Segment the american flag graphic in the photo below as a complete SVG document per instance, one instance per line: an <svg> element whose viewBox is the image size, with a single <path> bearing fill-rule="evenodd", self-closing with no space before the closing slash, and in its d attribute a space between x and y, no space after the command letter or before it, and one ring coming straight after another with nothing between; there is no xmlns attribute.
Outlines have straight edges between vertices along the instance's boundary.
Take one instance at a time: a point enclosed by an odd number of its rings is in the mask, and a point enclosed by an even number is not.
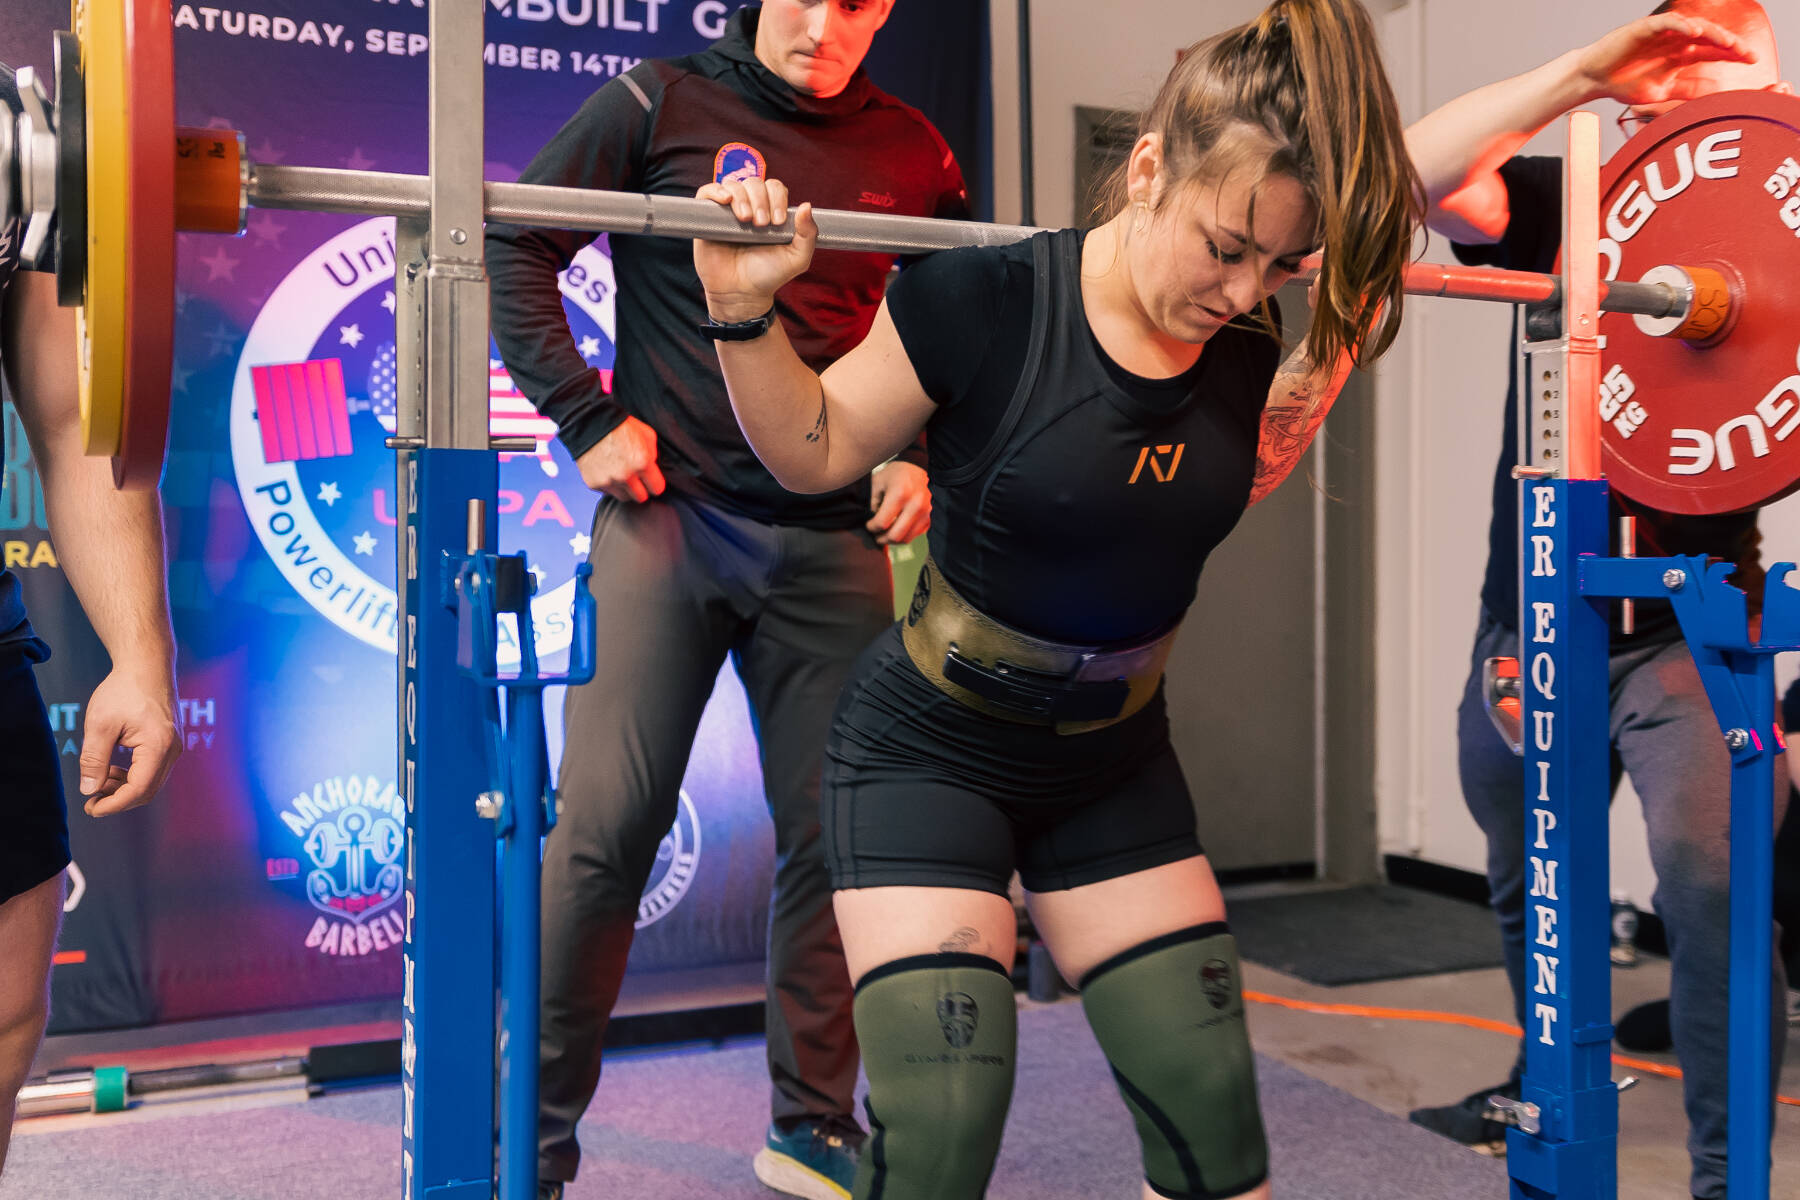
<svg viewBox="0 0 1800 1200"><path fill-rule="evenodd" d="M367 375L367 401L346 394L341 360L336 358L252 367L251 374L266 462L275 463L352 455L350 414L368 412L390 436L397 429L397 378L395 345L390 341L377 349ZM555 423L538 412L515 385L500 359L489 359L490 434L494 437L531 438L538 443L538 456L545 456L548 443L558 435ZM611 393L612 370L600 370L603 387Z"/></svg>
<svg viewBox="0 0 1800 1200"><path fill-rule="evenodd" d="M253 367L251 372L259 425L266 461L271 463L346 456L353 452L341 361L336 358Z"/></svg>
<svg viewBox="0 0 1800 1200"><path fill-rule="evenodd" d="M514 438L532 437L541 443L554 438L558 432L555 423L538 412L514 384L502 363L490 359L489 382L490 406L490 436Z"/></svg>

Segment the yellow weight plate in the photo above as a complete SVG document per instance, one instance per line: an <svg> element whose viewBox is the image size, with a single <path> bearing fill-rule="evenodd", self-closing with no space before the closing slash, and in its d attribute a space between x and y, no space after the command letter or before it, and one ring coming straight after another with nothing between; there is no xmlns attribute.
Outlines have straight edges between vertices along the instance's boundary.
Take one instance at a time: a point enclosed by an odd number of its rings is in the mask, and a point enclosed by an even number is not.
<svg viewBox="0 0 1800 1200"><path fill-rule="evenodd" d="M127 266L130 248L130 173L124 0L73 0L73 24L81 46L82 71L87 89L86 117L88 226L85 296L78 318L80 408L84 449L89 455L110 456L119 453L124 418L127 329Z"/></svg>

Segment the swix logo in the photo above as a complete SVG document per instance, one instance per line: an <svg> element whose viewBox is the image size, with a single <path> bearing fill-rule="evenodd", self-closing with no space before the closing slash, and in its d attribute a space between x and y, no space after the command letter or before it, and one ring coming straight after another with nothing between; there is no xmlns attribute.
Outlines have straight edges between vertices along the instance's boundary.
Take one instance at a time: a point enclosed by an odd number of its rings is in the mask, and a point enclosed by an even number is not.
<svg viewBox="0 0 1800 1200"><path fill-rule="evenodd" d="M1179 467L1185 447L1185 443L1171 445L1166 444L1142 448L1127 484L1137 484L1147 464L1156 482L1165 483L1173 480Z"/></svg>
<svg viewBox="0 0 1800 1200"><path fill-rule="evenodd" d="M860 203L886 208L892 208L896 206L897 202L893 196L883 193L877 193L865 190L860 194Z"/></svg>

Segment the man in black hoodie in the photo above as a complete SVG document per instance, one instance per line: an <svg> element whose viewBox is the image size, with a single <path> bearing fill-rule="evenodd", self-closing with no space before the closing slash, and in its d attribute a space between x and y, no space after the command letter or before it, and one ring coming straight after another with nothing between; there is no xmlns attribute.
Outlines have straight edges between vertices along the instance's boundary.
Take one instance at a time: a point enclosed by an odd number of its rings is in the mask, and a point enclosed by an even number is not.
<svg viewBox="0 0 1800 1200"><path fill-rule="evenodd" d="M568 693L559 790L564 808L545 848L540 1193L554 1198L579 1162L575 1128L599 1081L602 1035L622 980L640 896L673 818L694 733L725 655L732 655L750 701L778 849L769 933L767 1036L774 1121L754 1165L759 1179L780 1191L824 1200L848 1195L863 1134L852 1113L857 1064L849 987L823 862L818 813L819 772L830 715L853 660L892 620L892 587L884 548L925 532L931 507L918 447L851 489L816 495L790 495L763 468L740 434L720 377L689 242L649 237L613 237L618 329L613 391L579 353L566 322L556 276L593 235L490 225L486 242L494 336L514 381L558 427L587 484L602 493L592 532L593 585L603 624L596 682ZM950 218L967 217L963 182L953 156L926 118L871 85L860 64L894 0L773 0L735 13L724 37L699 55L644 62L597 91L528 166L521 181L691 197L705 183L751 175L780 177L819 207ZM810 365L819 370L863 339L882 298L892 256L828 252L784 293L774 314Z"/></svg>

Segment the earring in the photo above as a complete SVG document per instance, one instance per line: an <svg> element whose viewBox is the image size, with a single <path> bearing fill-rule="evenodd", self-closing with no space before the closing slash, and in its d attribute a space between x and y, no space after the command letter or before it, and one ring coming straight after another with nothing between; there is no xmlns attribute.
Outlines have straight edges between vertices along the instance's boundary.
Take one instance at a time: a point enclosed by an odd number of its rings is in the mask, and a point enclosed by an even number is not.
<svg viewBox="0 0 1800 1200"><path fill-rule="evenodd" d="M1136 210L1132 226L1133 232L1142 232L1148 219L1148 207L1143 201L1137 201L1133 203Z"/></svg>

